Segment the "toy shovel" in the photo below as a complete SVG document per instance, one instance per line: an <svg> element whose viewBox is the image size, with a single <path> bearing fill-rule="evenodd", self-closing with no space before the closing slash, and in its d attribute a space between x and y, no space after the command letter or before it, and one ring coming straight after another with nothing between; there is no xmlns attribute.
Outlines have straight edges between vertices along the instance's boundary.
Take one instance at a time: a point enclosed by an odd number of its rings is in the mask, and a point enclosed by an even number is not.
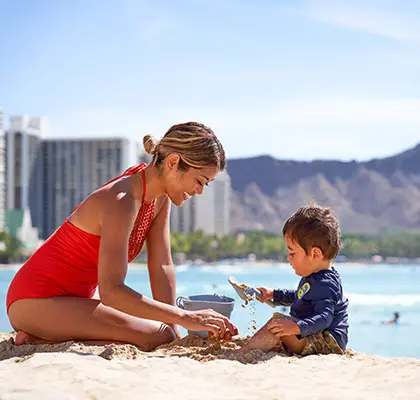
<svg viewBox="0 0 420 400"><path fill-rule="evenodd" d="M260 291L255 288L252 287L243 283L241 284L237 283L234 277L229 277L228 280L229 282L235 290L241 299L248 301L252 299L254 295L257 299L261 299L262 295ZM263 303L265 303L274 308L276 306L272 300L267 300Z"/></svg>

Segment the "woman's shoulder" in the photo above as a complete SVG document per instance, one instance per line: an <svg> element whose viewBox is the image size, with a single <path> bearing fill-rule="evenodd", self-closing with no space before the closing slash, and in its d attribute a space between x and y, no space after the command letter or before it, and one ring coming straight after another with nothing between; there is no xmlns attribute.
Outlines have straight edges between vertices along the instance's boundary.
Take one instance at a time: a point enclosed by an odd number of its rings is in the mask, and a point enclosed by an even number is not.
<svg viewBox="0 0 420 400"><path fill-rule="evenodd" d="M135 218L136 212L139 206L133 194L133 185L129 183L125 177L123 179L119 179L100 187L89 194L73 211L69 218L71 222L83 229L92 233L99 234L101 225L106 221L111 221L116 219L121 222L126 220L128 225Z"/></svg>
<svg viewBox="0 0 420 400"><path fill-rule="evenodd" d="M100 188L93 192L91 194L85 201L90 208L94 208L103 212L109 212L113 210L128 214L134 211L136 207L136 201L133 192L132 185L127 184L124 180L118 180Z"/></svg>

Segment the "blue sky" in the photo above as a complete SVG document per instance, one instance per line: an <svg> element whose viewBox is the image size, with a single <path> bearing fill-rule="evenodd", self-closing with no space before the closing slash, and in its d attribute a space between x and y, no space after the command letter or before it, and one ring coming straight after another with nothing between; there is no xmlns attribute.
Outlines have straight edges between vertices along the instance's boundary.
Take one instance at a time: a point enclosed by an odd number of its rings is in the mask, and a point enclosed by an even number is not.
<svg viewBox="0 0 420 400"><path fill-rule="evenodd" d="M356 0L278 0L112 0L59 0L0 0L2 19L0 26L0 106L7 115L24 114L49 116L51 137L122 135L140 141L146 132L160 137L170 125L181 121L198 120L211 126L222 141L229 158L263 154L290 159L353 159L362 160L394 154L420 143L420 1Z"/></svg>

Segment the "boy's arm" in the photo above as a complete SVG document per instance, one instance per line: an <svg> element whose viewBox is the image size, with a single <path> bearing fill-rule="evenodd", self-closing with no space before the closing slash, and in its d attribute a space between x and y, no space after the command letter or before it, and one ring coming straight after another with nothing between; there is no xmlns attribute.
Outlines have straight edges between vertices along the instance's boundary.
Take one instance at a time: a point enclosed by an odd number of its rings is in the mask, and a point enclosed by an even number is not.
<svg viewBox="0 0 420 400"><path fill-rule="evenodd" d="M296 290L280 289L276 289L278 290L273 290L273 301L275 305L290 306L294 301L296 293Z"/></svg>

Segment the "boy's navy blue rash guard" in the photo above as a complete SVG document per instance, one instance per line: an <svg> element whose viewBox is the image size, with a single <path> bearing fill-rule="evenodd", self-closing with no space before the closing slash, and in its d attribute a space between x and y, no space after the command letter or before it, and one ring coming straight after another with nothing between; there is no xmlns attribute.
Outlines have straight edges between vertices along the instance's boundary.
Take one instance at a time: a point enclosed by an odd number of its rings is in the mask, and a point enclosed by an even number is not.
<svg viewBox="0 0 420 400"><path fill-rule="evenodd" d="M276 305L280 305L291 306L291 310L290 315L298 320L297 323L302 333L297 337L305 337L326 330L334 337L341 348L345 351L348 340L348 300L344 297L342 287L340 274L333 268L314 273L307 277L301 279L297 290L278 289L273 291L273 300Z"/></svg>

